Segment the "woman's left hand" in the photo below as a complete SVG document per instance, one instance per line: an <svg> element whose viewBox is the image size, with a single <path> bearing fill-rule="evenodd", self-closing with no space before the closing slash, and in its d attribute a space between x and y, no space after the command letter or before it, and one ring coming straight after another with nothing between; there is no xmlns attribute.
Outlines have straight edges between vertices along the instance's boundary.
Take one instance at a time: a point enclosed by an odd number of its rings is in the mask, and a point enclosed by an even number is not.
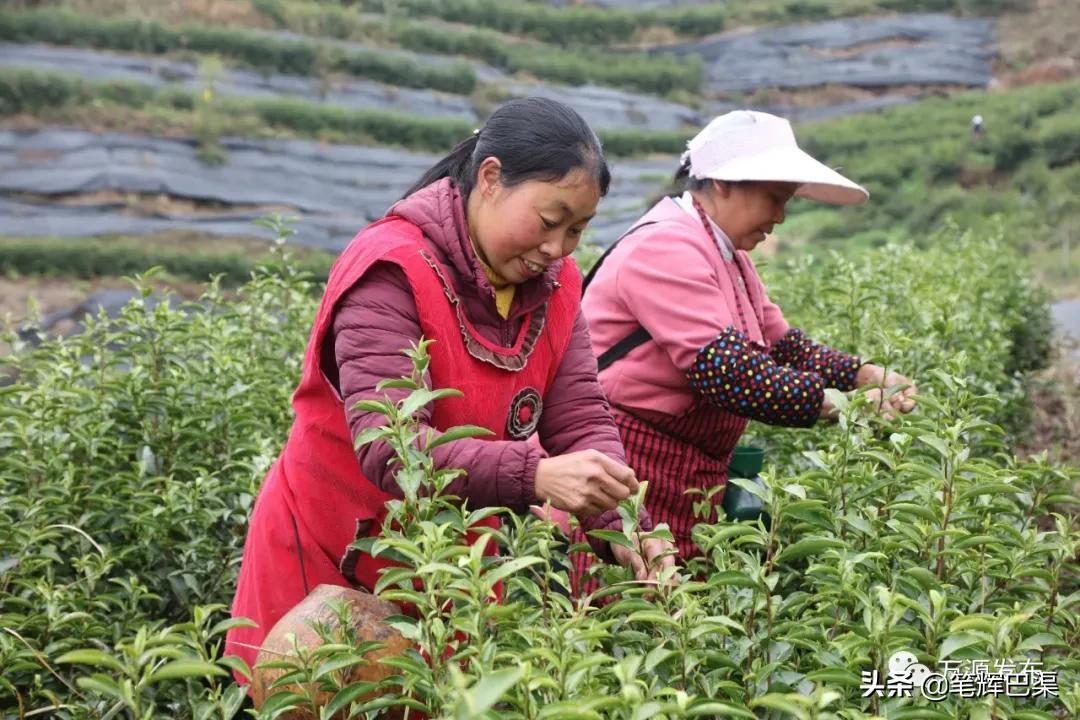
<svg viewBox="0 0 1080 720"><path fill-rule="evenodd" d="M882 414L889 416L895 415L895 411L906 414L912 411L916 405L917 388L911 380L903 375L891 371L887 373L879 365L867 364L860 367L856 379L856 383L859 387L870 386L876 388L875 392L879 395ZM890 396L886 397L886 389L899 385L907 386Z"/></svg>
<svg viewBox="0 0 1080 720"><path fill-rule="evenodd" d="M619 565L630 569L634 572L636 580L655 584L660 570L664 568L674 568L676 551L671 541L655 538L641 539L638 532L631 536L636 547L643 547L645 558L643 559L640 553L619 545L612 544L611 549ZM674 574L670 583L677 583Z"/></svg>

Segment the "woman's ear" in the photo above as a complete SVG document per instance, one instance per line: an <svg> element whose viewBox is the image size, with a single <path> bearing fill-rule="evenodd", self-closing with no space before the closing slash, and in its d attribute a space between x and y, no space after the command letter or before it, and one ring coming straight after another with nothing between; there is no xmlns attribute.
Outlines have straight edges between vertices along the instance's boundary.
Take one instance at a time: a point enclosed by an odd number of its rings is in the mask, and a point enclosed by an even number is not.
<svg viewBox="0 0 1080 720"><path fill-rule="evenodd" d="M501 163L499 159L493 156L488 156L481 163L477 171L477 179L476 188L484 197L490 197L500 185L501 179Z"/></svg>
<svg viewBox="0 0 1080 720"><path fill-rule="evenodd" d="M722 198L727 198L731 195L732 186L727 182L722 180L712 179L711 182L712 188L717 195Z"/></svg>

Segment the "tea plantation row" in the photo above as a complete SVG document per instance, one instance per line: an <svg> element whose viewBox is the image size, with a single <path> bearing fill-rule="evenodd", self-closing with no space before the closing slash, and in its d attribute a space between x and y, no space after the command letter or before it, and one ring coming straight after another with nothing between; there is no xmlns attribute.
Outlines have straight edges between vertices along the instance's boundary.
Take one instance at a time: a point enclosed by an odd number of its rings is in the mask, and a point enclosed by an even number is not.
<svg viewBox="0 0 1080 720"><path fill-rule="evenodd" d="M773 523L699 525L695 537L705 556L687 566L682 584L649 594L620 587L615 601L596 609L572 601L551 589L564 581L550 529L536 521L516 522L503 533L504 569L483 566L460 534L468 514L439 499L398 504L404 527L389 539L425 571L387 578L385 593L414 602L424 620L401 620L397 626L424 650L397 661L410 706L433 717L568 718L788 717L807 718L1067 718L1080 713L1080 586L1075 562L1080 545L1070 471L1041 459L1022 461L1010 455L1006 429L1022 424L1024 374L1047 360L1046 301L1028 284L1023 263L1001 238L973 237L953 230L924 250L894 245L853 260L836 257L767 268L767 282L791 319L813 336L902 369L920 385L920 411L892 424L874 418L859 395L851 398L838 425L796 432L755 431L769 452L767 504ZM133 303L117 321L93 323L82 336L17 353L2 366L14 382L0 389L0 710L4 716L230 718L243 697L226 673L237 666L218 657L246 522L259 482L285 439L293 390L319 289L285 266L257 276L229 303L211 286L201 304L175 309ZM944 659L1035 659L1059 674L1059 697L920 700L862 696L860 677L903 648L932 668ZM354 717L370 717L395 694L363 701L371 687L338 685L358 654L346 644L302 663L294 676L335 692L336 709L354 704ZM484 601L493 580L504 573L509 600L500 606ZM277 704L305 703L303 695L281 694Z"/></svg>

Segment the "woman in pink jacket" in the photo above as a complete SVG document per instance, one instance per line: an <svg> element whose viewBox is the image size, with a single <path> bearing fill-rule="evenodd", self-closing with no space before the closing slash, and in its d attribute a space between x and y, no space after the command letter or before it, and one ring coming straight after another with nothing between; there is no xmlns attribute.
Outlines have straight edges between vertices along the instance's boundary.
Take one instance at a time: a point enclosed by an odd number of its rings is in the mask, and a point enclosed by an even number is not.
<svg viewBox="0 0 1080 720"><path fill-rule="evenodd" d="M274 623L320 583L372 588L385 562L349 548L355 539L379 532L388 499L403 496L394 479L391 448L380 442L354 449L353 439L385 418L353 407L361 399L382 398L375 388L379 380L411 375L412 364L402 351L423 337L432 339L429 381L433 388L457 387L465 397L440 400L422 413L422 422L437 430L465 423L487 427L495 436L456 440L433 450L436 466L466 470L447 490L473 507L505 507L520 514L543 502L578 516L586 530L622 527L615 505L638 488L634 473L626 464L622 444L597 380L597 368L580 305L581 277L570 256L609 185L610 175L597 137L574 110L551 100L533 98L509 102L432 169L382 219L360 232L334 264L312 330L299 387L292 398L296 416L286 445L262 486L250 522L232 614L257 621L257 628L236 628L229 633L227 651L252 663L260 645ZM650 539L643 547L648 563L635 553L594 540L596 553L634 569L639 579L647 579L655 556L670 566L670 543ZM525 439L536 432L545 450ZM641 529L651 529L651 520L643 515ZM404 390L385 393L397 401Z"/></svg>
<svg viewBox="0 0 1080 720"><path fill-rule="evenodd" d="M688 186L683 196L660 200L611 248L593 274L582 304L599 361L601 385L608 397L632 467L640 480L649 480L646 505L654 521L670 524L681 557L698 553L690 538L695 498L684 494L690 488L706 489L725 485L732 452L750 419L777 425L807 427L832 411L823 391L828 387L849 390L861 386L910 386L890 399L876 389L883 413L908 412L914 407L914 386L903 376L812 341L801 329L789 327L779 307L770 301L749 254L784 218L785 204L794 196L840 205L859 204L869 196L863 188L813 159L798 147L788 121L762 112L738 111L718 117L689 142L676 178Z"/></svg>

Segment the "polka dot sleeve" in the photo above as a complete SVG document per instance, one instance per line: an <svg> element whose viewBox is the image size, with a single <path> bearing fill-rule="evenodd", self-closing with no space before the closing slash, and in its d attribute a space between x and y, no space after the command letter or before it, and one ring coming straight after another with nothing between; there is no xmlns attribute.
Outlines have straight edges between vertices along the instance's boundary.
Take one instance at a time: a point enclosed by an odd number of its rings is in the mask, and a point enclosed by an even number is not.
<svg viewBox="0 0 1080 720"><path fill-rule="evenodd" d="M759 349L740 331L729 325L710 343L700 349L687 374L692 387L719 407L737 415L773 425L796 427L809 427L817 421L824 398L824 383L820 375L779 365L766 353Z"/></svg>
<svg viewBox="0 0 1080 720"><path fill-rule="evenodd" d="M808 337L798 328L791 328L782 338L773 345L770 354L775 362L795 369L820 375L826 386L845 391L855 390L857 372L862 363L860 358L817 343Z"/></svg>

